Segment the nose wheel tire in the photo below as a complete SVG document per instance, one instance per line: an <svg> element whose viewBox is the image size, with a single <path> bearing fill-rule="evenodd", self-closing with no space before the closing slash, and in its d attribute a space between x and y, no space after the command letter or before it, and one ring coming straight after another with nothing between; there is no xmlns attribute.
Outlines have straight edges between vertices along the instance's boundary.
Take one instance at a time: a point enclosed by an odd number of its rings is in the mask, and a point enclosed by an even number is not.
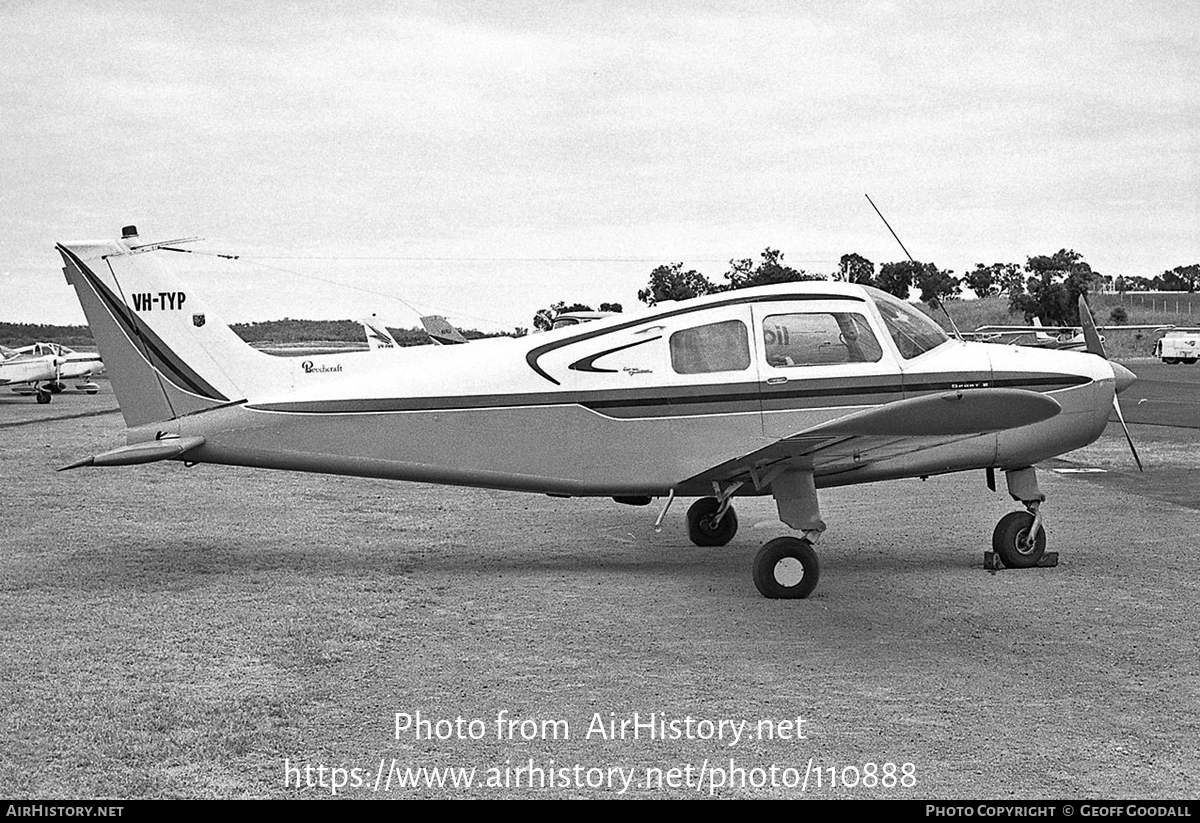
<svg viewBox="0 0 1200 823"><path fill-rule="evenodd" d="M706 497L698 500L690 507L687 516L689 538L695 545L708 547L726 545L732 540L738 529L737 515L731 506L718 523L714 523L715 515L720 507L720 502L714 497Z"/></svg>
<svg viewBox="0 0 1200 823"><path fill-rule="evenodd" d="M753 579L758 590L765 597L775 599L806 599L815 588L819 579L819 560L811 542L805 539L790 537L780 537L768 542L761 547L753 563Z"/></svg>
<svg viewBox="0 0 1200 823"><path fill-rule="evenodd" d="M1007 513L998 523L993 534L993 549L999 556L1004 565L1009 568L1029 568L1037 566L1045 553L1046 535L1044 528L1039 528L1035 541L1029 542L1029 532L1034 520L1033 514L1023 511Z"/></svg>

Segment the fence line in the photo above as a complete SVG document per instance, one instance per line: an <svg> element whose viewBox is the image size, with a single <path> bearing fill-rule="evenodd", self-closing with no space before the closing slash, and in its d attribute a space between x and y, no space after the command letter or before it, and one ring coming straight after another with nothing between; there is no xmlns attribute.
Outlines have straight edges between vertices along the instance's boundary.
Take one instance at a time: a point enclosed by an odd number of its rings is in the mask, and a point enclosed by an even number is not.
<svg viewBox="0 0 1200 823"><path fill-rule="evenodd" d="M1191 316L1195 313L1193 300L1189 299L1185 300L1175 299L1127 292L1123 295L1118 295L1120 303L1124 303L1125 296L1129 298L1129 305L1133 308L1135 300L1143 308L1149 307L1153 313L1160 311L1165 314L1187 315Z"/></svg>

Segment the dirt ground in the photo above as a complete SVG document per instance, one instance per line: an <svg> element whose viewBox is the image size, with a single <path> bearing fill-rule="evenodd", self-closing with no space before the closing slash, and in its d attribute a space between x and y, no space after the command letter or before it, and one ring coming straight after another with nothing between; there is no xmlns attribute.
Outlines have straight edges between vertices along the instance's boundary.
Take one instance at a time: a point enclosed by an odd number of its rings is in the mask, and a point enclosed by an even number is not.
<svg viewBox="0 0 1200 823"><path fill-rule="evenodd" d="M739 501L740 532L727 548L697 549L686 539L680 500L656 534L657 509L485 491L177 464L54 473L56 467L123 442L123 425L107 385L99 396L62 395L48 407L5 396L0 402L0 796L33 798L248 797L686 797L1196 799L1200 753L1199 575L1200 507L1164 490L1196 469L1196 431L1149 422L1132 425L1148 474L1138 475L1116 426L1096 445L1041 467L1050 549L1061 553L1058 568L988 572L982 562L995 521L1015 507L1005 494L988 492L982 472L824 491L821 585L807 601L765 601L750 580L750 560L761 543L784 532L769 498ZM1107 468L1104 474L1058 474L1054 468ZM1168 393L1141 405L1141 413L1167 407Z"/></svg>

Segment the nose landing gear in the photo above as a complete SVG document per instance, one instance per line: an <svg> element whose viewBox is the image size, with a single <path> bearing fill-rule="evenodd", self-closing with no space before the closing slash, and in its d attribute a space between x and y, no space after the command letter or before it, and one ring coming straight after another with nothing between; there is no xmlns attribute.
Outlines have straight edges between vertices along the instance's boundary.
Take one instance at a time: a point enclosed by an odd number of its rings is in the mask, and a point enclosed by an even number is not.
<svg viewBox="0 0 1200 823"><path fill-rule="evenodd" d="M1045 497L1038 489L1035 470L1032 466L1005 473L1010 495L1024 504L1027 510L1023 512L1011 512L1000 519L993 533L992 551L984 553L985 567L989 569L1047 567L1057 566L1058 552L1045 552L1047 540L1041 510Z"/></svg>

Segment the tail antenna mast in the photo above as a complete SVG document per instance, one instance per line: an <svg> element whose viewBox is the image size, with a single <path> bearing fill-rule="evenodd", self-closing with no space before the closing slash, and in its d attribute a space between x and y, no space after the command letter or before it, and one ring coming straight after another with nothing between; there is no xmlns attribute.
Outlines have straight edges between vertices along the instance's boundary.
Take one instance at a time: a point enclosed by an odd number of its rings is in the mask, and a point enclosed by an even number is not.
<svg viewBox="0 0 1200 823"><path fill-rule="evenodd" d="M919 265L914 259L871 198L868 194L864 194L866 198L902 249L908 258L915 266ZM945 306L942 300L938 299L937 303L947 318L956 338L961 341L963 339L960 332Z"/></svg>

